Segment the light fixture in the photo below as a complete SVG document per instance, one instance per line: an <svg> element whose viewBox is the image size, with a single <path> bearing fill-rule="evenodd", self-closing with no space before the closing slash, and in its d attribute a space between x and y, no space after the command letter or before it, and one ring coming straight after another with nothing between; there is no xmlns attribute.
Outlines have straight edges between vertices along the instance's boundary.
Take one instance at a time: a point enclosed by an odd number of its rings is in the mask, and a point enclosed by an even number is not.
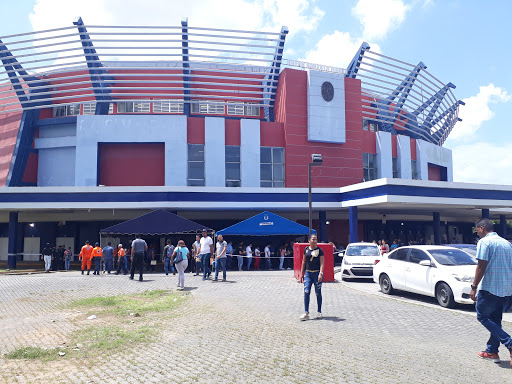
<svg viewBox="0 0 512 384"><path fill-rule="evenodd" d="M330 221L326 221L326 225L329 225L330 223Z"/></svg>
<svg viewBox="0 0 512 384"><path fill-rule="evenodd" d="M31 227L35 227L35 224L34 223L30 223L29 226Z"/></svg>

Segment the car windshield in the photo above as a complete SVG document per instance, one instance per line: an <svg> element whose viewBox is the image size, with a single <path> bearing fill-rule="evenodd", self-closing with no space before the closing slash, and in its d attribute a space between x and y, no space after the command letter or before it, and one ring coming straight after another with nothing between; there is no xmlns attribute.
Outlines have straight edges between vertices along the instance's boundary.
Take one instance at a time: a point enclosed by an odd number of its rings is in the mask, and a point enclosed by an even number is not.
<svg viewBox="0 0 512 384"><path fill-rule="evenodd" d="M368 246L364 245L360 245L362 246L349 246L346 251L345 255L348 256L379 256L380 254L379 250L377 246L368 245Z"/></svg>
<svg viewBox="0 0 512 384"><path fill-rule="evenodd" d="M461 265L473 265L477 264L477 261L467 253L461 250L457 249L429 249L428 251L434 258L439 264L448 266Z"/></svg>
<svg viewBox="0 0 512 384"><path fill-rule="evenodd" d="M476 253L477 247L476 245L450 245L456 248L460 249L468 253L474 257L476 257Z"/></svg>

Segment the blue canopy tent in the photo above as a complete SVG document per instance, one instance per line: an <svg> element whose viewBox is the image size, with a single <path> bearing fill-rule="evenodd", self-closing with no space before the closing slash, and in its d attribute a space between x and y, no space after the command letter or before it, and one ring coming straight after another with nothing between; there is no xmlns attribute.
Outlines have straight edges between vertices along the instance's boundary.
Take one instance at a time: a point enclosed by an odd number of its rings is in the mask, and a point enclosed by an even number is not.
<svg viewBox="0 0 512 384"><path fill-rule="evenodd" d="M309 235L309 228L303 225L294 222L268 211L266 211L217 232L216 234L236 236L282 236L293 235L297 236L302 235ZM316 234L315 230L312 232Z"/></svg>
<svg viewBox="0 0 512 384"><path fill-rule="evenodd" d="M112 226L104 229L100 230L100 235L152 235L152 236L176 234L187 234L200 233L204 228L209 232L213 232L213 230L200 224L184 218L163 209L159 209L135 218Z"/></svg>

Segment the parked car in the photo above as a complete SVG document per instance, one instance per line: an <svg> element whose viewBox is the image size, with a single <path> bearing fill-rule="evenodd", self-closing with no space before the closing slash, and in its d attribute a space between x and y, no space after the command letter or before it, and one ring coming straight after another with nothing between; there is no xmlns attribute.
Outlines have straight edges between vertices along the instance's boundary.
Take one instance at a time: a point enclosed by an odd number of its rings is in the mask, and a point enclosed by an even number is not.
<svg viewBox="0 0 512 384"><path fill-rule="evenodd" d="M469 254L475 258L476 258L476 254L477 246L476 244L448 244L444 246L448 246L460 249L464 251Z"/></svg>
<svg viewBox="0 0 512 384"><path fill-rule="evenodd" d="M392 294L394 290L402 290L435 297L441 306L449 308L453 307L455 303L468 304L474 303L470 298L471 284L474 279L477 261L467 253L454 247L420 245L422 246L413 246L401 247L382 257L381 261L373 269L373 280L380 285L381 291L386 294Z"/></svg>
<svg viewBox="0 0 512 384"><path fill-rule="evenodd" d="M361 242L359 243L350 243L347 247L344 254L341 265L342 279L361 278L373 278L373 268L375 264L381 258L378 244Z"/></svg>

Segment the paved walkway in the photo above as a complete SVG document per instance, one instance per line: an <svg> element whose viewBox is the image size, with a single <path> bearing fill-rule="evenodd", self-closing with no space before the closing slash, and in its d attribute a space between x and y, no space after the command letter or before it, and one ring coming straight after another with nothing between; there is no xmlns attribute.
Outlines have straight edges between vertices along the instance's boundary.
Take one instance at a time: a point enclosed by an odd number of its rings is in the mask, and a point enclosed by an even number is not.
<svg viewBox="0 0 512 384"><path fill-rule="evenodd" d="M488 334L472 315L388 298L349 288L343 283L324 283L324 319L300 323L297 318L302 312L302 286L295 281L290 270L267 272L231 272L226 283L205 281L187 274L186 285L191 288L192 296L173 319L155 318L155 325L160 331L160 339L129 352L121 351L101 361L80 362L68 359L48 363L0 359L0 382L4 383L195 383L294 383L313 382L346 383L458 383L477 381L489 383L504 383L512 380L512 371L503 348L501 365L478 359L475 353L484 348ZM175 289L176 276L148 275L145 282L130 281L124 276L82 276L77 272L58 273L22 276L0 276L0 350L2 354L22 346L56 347L66 341L69 334L85 324L76 320L77 313L62 309L62 305L76 299L100 295L104 296L158 289ZM183 356L177 363L173 362L175 355ZM312 294L312 310L317 307ZM507 323L506 328L512 333L511 325Z"/></svg>

